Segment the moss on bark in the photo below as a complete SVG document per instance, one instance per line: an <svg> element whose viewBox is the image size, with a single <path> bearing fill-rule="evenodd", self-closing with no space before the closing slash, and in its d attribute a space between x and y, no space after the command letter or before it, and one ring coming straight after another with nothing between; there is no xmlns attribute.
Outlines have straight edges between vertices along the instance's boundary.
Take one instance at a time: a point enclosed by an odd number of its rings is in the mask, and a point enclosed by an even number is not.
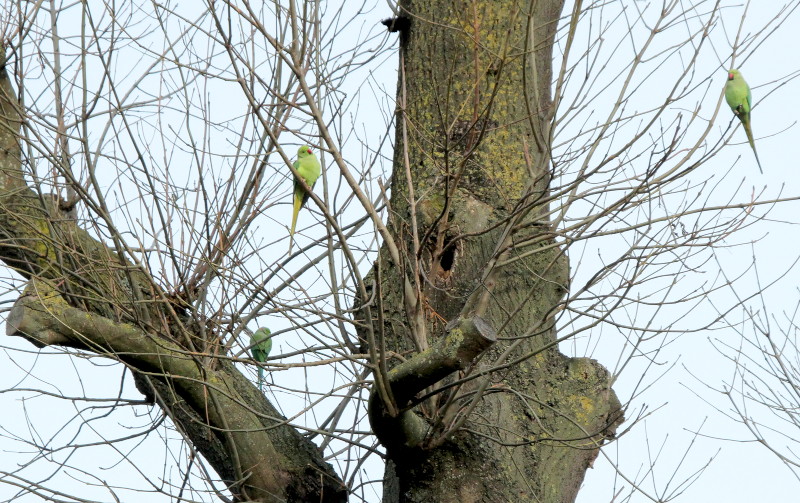
<svg viewBox="0 0 800 503"><path fill-rule="evenodd" d="M398 87L398 121L390 221L397 243L406 243L402 263L393 264L385 252L380 253L380 284L384 326L375 326L385 334L388 348L412 358L415 350L412 334L418 314L409 310L409 293L403 282L418 282L428 343L433 344L444 335L446 321L479 314L498 331L499 341L465 372L444 378L413 412L428 425L427 439L417 450L391 449L391 426L372 424L389 449L386 501L530 501L560 503L573 501L588 466L621 420L620 405L610 386L609 375L595 360L568 358L557 351L555 317L569 285L569 261L556 241L548 214L550 99L552 45L563 0L474 2L408 0L401 2L402 14L410 20L402 38L400 81ZM414 249L414 229L421 247ZM456 386L458 379L477 376Z"/></svg>
<svg viewBox="0 0 800 503"><path fill-rule="evenodd" d="M7 68L4 51L0 46L0 238L0 259L30 281L8 317L7 335L24 337L37 346L60 345L92 352L122 361L138 374L137 385L146 386L149 397L159 404L182 432L226 480L237 501L313 501L340 502L346 499L345 487L314 446L291 426L225 355L220 359L214 352L199 352L192 342L200 340L179 307L174 305L146 272L79 227L76 222L61 213L56 200L48 194L39 194L26 185L20 151L20 127L24 114L16 98Z"/></svg>

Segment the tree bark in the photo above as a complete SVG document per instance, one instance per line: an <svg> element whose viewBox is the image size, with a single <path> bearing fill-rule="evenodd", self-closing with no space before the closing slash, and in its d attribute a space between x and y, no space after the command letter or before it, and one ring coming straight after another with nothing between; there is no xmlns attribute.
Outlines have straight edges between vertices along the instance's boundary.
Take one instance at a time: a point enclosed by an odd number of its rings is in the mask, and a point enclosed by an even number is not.
<svg viewBox="0 0 800 503"><path fill-rule="evenodd" d="M10 82L4 48L0 57L0 238L0 259L30 281L13 308L7 322L7 335L24 337L37 346L60 345L100 354L122 361L137 373L137 383L160 405L186 437L223 478L238 501L346 501L346 489L316 447L297 432L223 353L197 351L197 346L207 347L214 333L201 342L199 329L179 306L174 305L143 268L124 256L124 244L117 240L116 251L96 239L60 211L56 200L50 195L38 193L27 185L20 149L24 113ZM102 217L103 208L89 208Z"/></svg>
<svg viewBox="0 0 800 503"><path fill-rule="evenodd" d="M405 0L401 4L401 36L396 145L389 226L396 242L406 244L399 264L383 249L372 277L378 286L381 316L371 320L385 347L408 360L389 360L388 392L373 390L372 409L382 413L370 415L374 431L387 450L384 502L474 502L529 501L559 503L574 501L585 473L605 439L612 437L623 417L607 371L594 360L562 356L557 347L556 317L569 286L569 265L550 223L549 210L552 49L563 0L473 2ZM400 396L402 369L450 336L445 320L471 319L478 316L497 331L498 342L476 352L471 361L437 374L438 381L411 386L412 397Z"/></svg>

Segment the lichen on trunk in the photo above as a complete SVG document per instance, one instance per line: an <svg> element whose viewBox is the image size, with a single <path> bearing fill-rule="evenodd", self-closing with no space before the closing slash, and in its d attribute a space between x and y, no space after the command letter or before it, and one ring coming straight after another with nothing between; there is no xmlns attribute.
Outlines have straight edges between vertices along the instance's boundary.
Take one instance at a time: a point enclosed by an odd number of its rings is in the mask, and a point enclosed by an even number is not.
<svg viewBox="0 0 800 503"><path fill-rule="evenodd" d="M408 20L401 36L396 142L389 227L397 243L405 243L401 263L395 264L383 250L372 278L379 283L382 317L373 319L376 333L382 333L387 349L403 356L388 359L389 368L418 358L420 349L441 344L448 321L481 316L497 333L499 341L475 357L474 362L419 391L411 403L386 404L399 407L399 414L414 414L426 428L424 441L412 444L395 442L402 433L389 416L371 415L373 428L388 450L385 501L573 501L588 466L621 420L620 404L610 386L608 373L594 360L567 357L558 352L555 319L569 286L569 264L550 223L549 208L552 47L563 0L519 2L511 0L491 2L405 0L401 4L401 16Z"/></svg>
<svg viewBox="0 0 800 503"><path fill-rule="evenodd" d="M346 487L310 440L295 430L245 375L235 368L228 354L218 354L210 339L204 339L198 323L182 309L189 303L175 304L142 266L138 265L118 234L113 247L96 238L63 213L55 196L39 193L25 182L32 177L23 163L20 145L33 140L20 135L25 112L15 93L4 48L0 44L0 238L0 259L28 281L7 317L6 335L22 337L40 348L52 345L73 348L121 361L138 375L137 382L150 402L158 404L184 436L223 478L235 501L321 501L338 503L346 500ZM199 352L192 342L205 342L212 350ZM90 207L89 213L96 216L99 209Z"/></svg>

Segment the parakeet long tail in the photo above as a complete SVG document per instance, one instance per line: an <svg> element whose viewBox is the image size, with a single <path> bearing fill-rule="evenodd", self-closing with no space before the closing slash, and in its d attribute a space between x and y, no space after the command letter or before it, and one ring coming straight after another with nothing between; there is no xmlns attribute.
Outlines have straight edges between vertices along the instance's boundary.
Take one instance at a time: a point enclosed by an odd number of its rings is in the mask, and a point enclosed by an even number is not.
<svg viewBox="0 0 800 503"><path fill-rule="evenodd" d="M258 370L258 385L259 391L263 393L263 368L259 367Z"/></svg>
<svg viewBox="0 0 800 503"><path fill-rule="evenodd" d="M293 236L295 232L297 219L300 211L310 197L308 193L305 192L301 185L296 183L295 186L293 198L293 212L290 233L290 238L289 253L291 253L293 242Z"/></svg>
<svg viewBox="0 0 800 503"><path fill-rule="evenodd" d="M742 124L743 126L750 145L754 153L760 173L763 174L763 170L760 163L756 149L750 125L749 114L745 114L742 118Z"/></svg>
<svg viewBox="0 0 800 503"><path fill-rule="evenodd" d="M303 205L303 199L302 195L298 197L297 189L295 189L293 200L293 210L291 226L290 231L290 237L289 252L290 254L292 249L293 243L293 238L295 231L298 215Z"/></svg>

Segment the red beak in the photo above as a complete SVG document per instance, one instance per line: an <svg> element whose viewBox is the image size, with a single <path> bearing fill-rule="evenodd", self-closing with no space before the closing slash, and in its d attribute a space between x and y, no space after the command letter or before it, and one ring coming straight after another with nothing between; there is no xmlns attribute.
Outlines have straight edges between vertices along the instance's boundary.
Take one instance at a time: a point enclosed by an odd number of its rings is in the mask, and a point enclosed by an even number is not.
<svg viewBox="0 0 800 503"><path fill-rule="evenodd" d="M729 73L728 76L728 80L733 80L734 78L734 77L733 73Z"/></svg>

